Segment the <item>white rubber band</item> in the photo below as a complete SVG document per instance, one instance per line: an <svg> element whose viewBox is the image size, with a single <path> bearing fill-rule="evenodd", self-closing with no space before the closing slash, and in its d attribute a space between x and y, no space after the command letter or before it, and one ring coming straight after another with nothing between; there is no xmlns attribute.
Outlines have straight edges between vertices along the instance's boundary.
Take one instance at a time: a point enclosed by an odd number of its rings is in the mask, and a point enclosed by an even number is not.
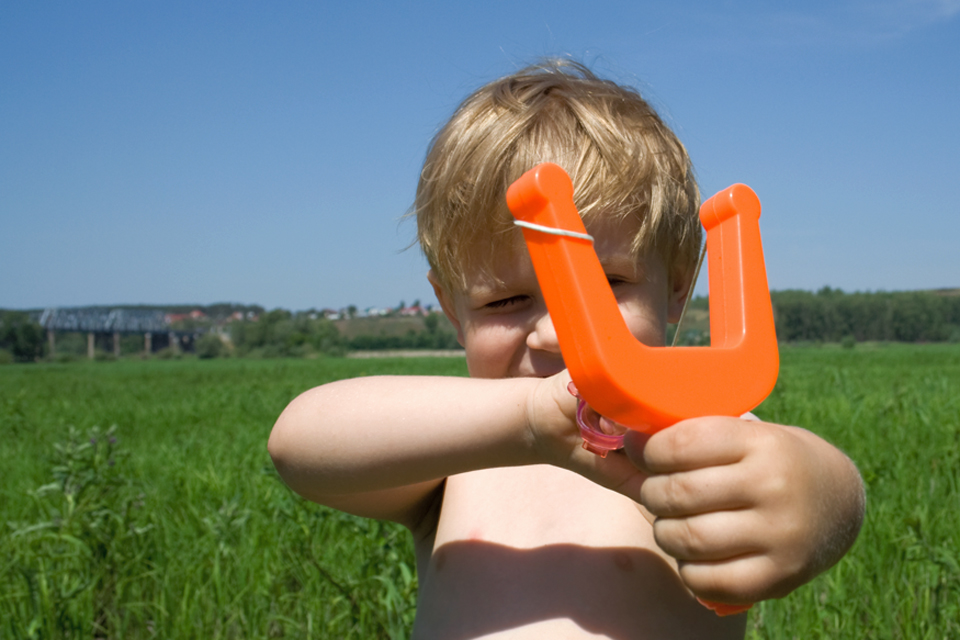
<svg viewBox="0 0 960 640"><path fill-rule="evenodd" d="M555 228L519 220L515 220L514 224L521 227L530 229L553 235L570 237L587 240L594 243L594 238L589 234Z"/></svg>

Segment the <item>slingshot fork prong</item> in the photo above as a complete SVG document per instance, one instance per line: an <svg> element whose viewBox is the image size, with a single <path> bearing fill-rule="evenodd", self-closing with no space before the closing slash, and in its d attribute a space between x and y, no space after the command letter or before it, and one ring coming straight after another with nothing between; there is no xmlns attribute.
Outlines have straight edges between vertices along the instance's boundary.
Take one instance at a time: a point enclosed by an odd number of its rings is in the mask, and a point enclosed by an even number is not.
<svg viewBox="0 0 960 640"><path fill-rule="evenodd" d="M747 185L734 185L704 202L699 213L706 229L710 289L711 347L664 347L643 345L629 333L591 242L580 238L554 235L531 229L522 230L555 329L564 360L582 397L600 414L639 431L653 432L686 418L710 415L738 416L757 406L770 392L776 381L779 365L777 345L759 230L760 202ZM586 231L573 202L573 189L570 179L561 167L546 162L525 173L507 192L507 204L516 219L579 233Z"/></svg>

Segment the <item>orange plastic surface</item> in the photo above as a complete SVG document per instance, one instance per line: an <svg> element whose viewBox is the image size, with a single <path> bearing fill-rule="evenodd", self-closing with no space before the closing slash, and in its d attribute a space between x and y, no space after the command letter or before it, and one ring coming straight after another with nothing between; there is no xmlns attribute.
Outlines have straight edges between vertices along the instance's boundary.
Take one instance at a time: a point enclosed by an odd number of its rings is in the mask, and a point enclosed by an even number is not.
<svg viewBox="0 0 960 640"><path fill-rule="evenodd" d="M737 183L702 204L699 217L707 233L711 347L668 347L643 345L629 332L590 240L523 228L523 235L556 332L564 361L582 398L597 412L632 429L652 433L687 418L712 415L739 416L760 404L775 386L779 365L778 351L759 229L760 202L748 186ZM556 229L583 233L587 232L573 202L573 186L566 172L556 164L544 163L527 172L507 190L507 204L516 219Z"/></svg>
<svg viewBox="0 0 960 640"><path fill-rule="evenodd" d="M711 602L698 598L698 601L705 607L709 609L721 617L725 617L730 615L734 615L745 612L752 608L753 604L735 605Z"/></svg>

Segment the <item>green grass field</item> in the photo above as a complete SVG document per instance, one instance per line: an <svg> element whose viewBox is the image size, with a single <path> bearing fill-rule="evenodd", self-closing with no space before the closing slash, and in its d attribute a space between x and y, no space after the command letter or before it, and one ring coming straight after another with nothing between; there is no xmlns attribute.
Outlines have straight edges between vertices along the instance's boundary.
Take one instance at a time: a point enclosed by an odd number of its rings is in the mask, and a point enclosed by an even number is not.
<svg viewBox="0 0 960 640"><path fill-rule="evenodd" d="M138 361L0 366L0 520L0 638L404 638L414 615L416 584L410 539L398 526L350 517L297 499L277 478L264 448L272 422L290 399L307 388L339 378L383 373L464 375L462 359L439 359ZM761 603L750 613L749 638L960 638L960 346L859 346L855 348L783 348L781 378L773 395L756 411L763 419L807 426L841 447L857 462L868 485L868 518L855 548L837 567L783 600Z"/></svg>

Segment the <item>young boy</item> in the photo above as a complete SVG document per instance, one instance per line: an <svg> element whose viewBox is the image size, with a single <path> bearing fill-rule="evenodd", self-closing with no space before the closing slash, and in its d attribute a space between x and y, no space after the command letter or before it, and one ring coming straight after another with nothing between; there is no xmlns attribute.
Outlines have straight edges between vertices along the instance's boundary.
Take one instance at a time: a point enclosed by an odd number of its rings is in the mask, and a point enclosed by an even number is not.
<svg viewBox="0 0 960 640"><path fill-rule="evenodd" d="M465 350L470 378L372 377L334 382L303 393L284 410L271 435L268 449L283 479L305 498L358 515L397 521L414 535L420 588L414 638L743 638L747 615L717 616L696 599L736 604L781 597L834 564L852 545L863 517L863 490L856 467L839 451L809 431L747 419L708 417L681 422L650 437L628 432L624 449L602 458L583 449L559 345L521 236L504 202L506 188L538 162L556 162L572 176L577 204L631 332L643 343L663 346L667 322L675 322L689 291L700 240L697 188L684 147L636 92L599 79L577 63L547 62L486 85L468 98L434 139L424 165L415 202L419 239L431 267L428 277Z"/></svg>

